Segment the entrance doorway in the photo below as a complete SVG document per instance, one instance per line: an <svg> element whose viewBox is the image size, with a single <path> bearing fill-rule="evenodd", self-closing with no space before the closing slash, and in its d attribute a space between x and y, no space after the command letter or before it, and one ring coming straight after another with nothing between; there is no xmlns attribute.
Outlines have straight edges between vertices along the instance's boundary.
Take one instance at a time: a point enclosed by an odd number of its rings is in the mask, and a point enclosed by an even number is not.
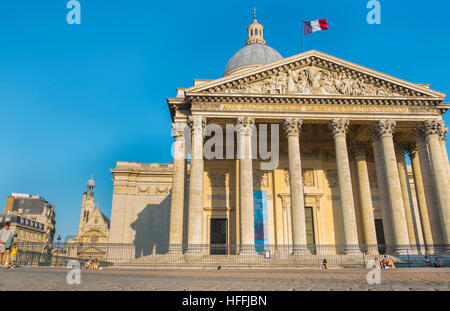
<svg viewBox="0 0 450 311"><path fill-rule="evenodd" d="M379 254L385 254L386 249L385 242L385 238L384 234L383 223L382 219L375 219L376 239L377 237L378 250Z"/></svg>
<svg viewBox="0 0 450 311"><path fill-rule="evenodd" d="M227 255L227 250L226 246L227 242L227 219L211 219L210 226L210 255Z"/></svg>
<svg viewBox="0 0 450 311"><path fill-rule="evenodd" d="M315 255L315 238L314 225L313 212L313 208L311 207L305 207L305 216L306 228L307 246L311 253Z"/></svg>

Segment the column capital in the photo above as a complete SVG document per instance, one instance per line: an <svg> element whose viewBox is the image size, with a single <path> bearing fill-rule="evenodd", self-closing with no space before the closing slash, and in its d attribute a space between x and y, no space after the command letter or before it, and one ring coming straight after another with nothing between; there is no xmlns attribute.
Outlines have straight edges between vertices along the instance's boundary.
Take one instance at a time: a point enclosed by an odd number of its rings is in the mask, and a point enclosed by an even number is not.
<svg viewBox="0 0 450 311"><path fill-rule="evenodd" d="M441 142L442 140L445 144L447 137L447 135L449 131L449 128L444 128L441 134L440 135Z"/></svg>
<svg viewBox="0 0 450 311"><path fill-rule="evenodd" d="M302 128L303 120L299 118L295 118L293 117L291 118L287 118L284 123L284 129L288 137L291 136L298 136L301 132Z"/></svg>
<svg viewBox="0 0 450 311"><path fill-rule="evenodd" d="M344 119L333 119L330 124L329 127L332 132L333 136L346 136L347 132L348 132L349 122L348 120Z"/></svg>
<svg viewBox="0 0 450 311"><path fill-rule="evenodd" d="M400 147L404 153L409 155L411 159L415 158L417 151L417 147L416 143L412 142L406 142L400 144Z"/></svg>
<svg viewBox="0 0 450 311"><path fill-rule="evenodd" d="M418 127L419 131L421 131L422 135L426 137L430 135L438 135L442 137L442 135L445 135L444 121L440 120L425 120L425 121L421 123Z"/></svg>
<svg viewBox="0 0 450 311"><path fill-rule="evenodd" d="M359 158L363 158L361 159L365 159L369 149L368 145L364 144L354 144L350 145L348 150L350 156L356 159Z"/></svg>
<svg viewBox="0 0 450 311"><path fill-rule="evenodd" d="M184 138L187 125L184 123L172 123L172 135L174 138L174 140L182 139Z"/></svg>
<svg viewBox="0 0 450 311"><path fill-rule="evenodd" d="M193 134L197 133L201 133L203 137L204 135L204 129L206 125L206 118L202 116L191 116L193 115L189 116L188 124Z"/></svg>
<svg viewBox="0 0 450 311"><path fill-rule="evenodd" d="M239 134L250 135L252 135L252 130L255 124L255 122L254 118L248 117L238 117L237 120L238 130Z"/></svg>
<svg viewBox="0 0 450 311"><path fill-rule="evenodd" d="M396 121L392 120L379 120L369 131L369 135L373 139L371 140L376 141L383 137L390 136L392 137L393 135L396 124Z"/></svg>

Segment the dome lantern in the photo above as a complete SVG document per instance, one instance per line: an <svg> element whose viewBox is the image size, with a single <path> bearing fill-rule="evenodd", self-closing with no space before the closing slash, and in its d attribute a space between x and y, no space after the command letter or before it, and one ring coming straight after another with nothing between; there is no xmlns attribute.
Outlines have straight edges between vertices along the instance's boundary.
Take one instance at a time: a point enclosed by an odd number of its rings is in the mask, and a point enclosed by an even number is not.
<svg viewBox="0 0 450 311"><path fill-rule="evenodd" d="M256 18L256 13L257 9L255 7L253 10L254 13L253 18L253 22L247 27L248 35L248 40L246 41L246 45L257 43L263 44L267 44L263 36L263 32L264 28L261 24L259 24Z"/></svg>
<svg viewBox="0 0 450 311"><path fill-rule="evenodd" d="M248 37L245 47L241 48L229 61L225 69L224 76L253 67L256 67L274 62L283 59L283 58L277 51L266 44L266 41L263 36L264 27L256 20L256 9L253 9L253 22L247 27Z"/></svg>

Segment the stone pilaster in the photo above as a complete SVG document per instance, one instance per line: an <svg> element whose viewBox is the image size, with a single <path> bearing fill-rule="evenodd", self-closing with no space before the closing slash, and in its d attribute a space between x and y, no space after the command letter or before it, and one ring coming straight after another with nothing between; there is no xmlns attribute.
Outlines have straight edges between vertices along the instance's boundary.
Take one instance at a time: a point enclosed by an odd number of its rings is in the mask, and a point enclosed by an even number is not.
<svg viewBox="0 0 450 311"><path fill-rule="evenodd" d="M252 133L254 126L254 119L246 117L241 117L237 119L238 130L239 148L238 152L239 160L239 185L240 205L239 203L240 213L240 247L239 254L252 254L254 251L254 214L253 191L252 149Z"/></svg>
<svg viewBox="0 0 450 311"><path fill-rule="evenodd" d="M356 165L358 181L359 199L361 206L361 211L363 226L365 242L369 247L368 251L372 254L378 253L378 249L376 248L377 242L373 209L372 201L372 197L368 172L366 156L366 146L362 145L355 145L353 148L354 157Z"/></svg>
<svg viewBox="0 0 450 311"><path fill-rule="evenodd" d="M344 229L344 238L346 246L345 253L352 253L359 252L359 247L356 221L352 187L348 153L347 149L346 136L349 124L348 120L340 119L333 119L330 126L335 142L336 157L340 194L340 198L343 221Z"/></svg>
<svg viewBox="0 0 450 311"><path fill-rule="evenodd" d="M203 174L204 170L203 155L203 146L204 130L206 123L205 117L200 116L191 116L189 119L189 125L191 129L192 143L190 170L189 210L188 213L188 253L197 253L201 251L199 246L201 245L202 241L203 191Z"/></svg>
<svg viewBox="0 0 450 311"><path fill-rule="evenodd" d="M415 192L416 194L419 213L423 236L425 244L432 245L433 243L433 238L430 224L430 220L428 215L427 204L422 174L421 171L420 162L417 150L416 144L409 144L407 149L411 162L415 187Z"/></svg>
<svg viewBox="0 0 450 311"><path fill-rule="evenodd" d="M175 124L172 125L172 134L174 138L174 155L172 185L171 203L169 241L169 252L176 253L182 253L183 233L183 223L184 201L185 173L185 132L187 125L183 123Z"/></svg>
<svg viewBox="0 0 450 311"><path fill-rule="evenodd" d="M429 153L432 170L432 174L436 191L439 209L439 213L443 236L445 245L450 243L450 190L448 187L448 182L445 165L442 156L442 150L440 142L440 136L443 135L444 127L444 122L440 120L427 120L422 123L420 128L425 137Z"/></svg>
<svg viewBox="0 0 450 311"><path fill-rule="evenodd" d="M307 248L306 228L305 217L304 195L303 192L302 171L300 151L299 140L299 135L301 131L302 120L295 118L289 118L285 120L284 127L287 136L288 142L289 170L290 191L291 201L291 216L293 235L293 248L294 254L311 254Z"/></svg>
<svg viewBox="0 0 450 311"><path fill-rule="evenodd" d="M390 120L381 120L375 125L374 130L380 138L381 145L383 152L383 158L387 188L389 205L390 209L394 239L394 247L392 250L398 253L406 252L409 244L409 239L407 227L401 187L393 140L393 134L396 123Z"/></svg>

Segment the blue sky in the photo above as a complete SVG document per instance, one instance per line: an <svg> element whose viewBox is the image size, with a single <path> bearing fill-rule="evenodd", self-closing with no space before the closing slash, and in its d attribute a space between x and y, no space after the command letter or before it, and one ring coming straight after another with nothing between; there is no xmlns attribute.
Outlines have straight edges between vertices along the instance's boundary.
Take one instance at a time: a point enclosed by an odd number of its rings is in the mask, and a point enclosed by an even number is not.
<svg viewBox="0 0 450 311"><path fill-rule="evenodd" d="M0 201L2 209L10 192L38 193L57 206L57 233L63 236L77 232L82 195L91 172L97 182L96 197L103 211L110 216L112 196L112 176L109 169L114 167L117 160L146 162L171 162L170 118L165 98L176 96L176 87L191 86L193 78L221 78L227 62L246 41L246 28L252 20L250 8L258 6L258 21L265 26L265 40L285 57L301 53L301 21L328 17L330 30L309 35L306 39L306 50L315 49L414 83L430 83L433 89L450 94L450 62L448 57L450 46L450 26L447 20L450 5L449 1L381 1L382 25L369 25L366 21L366 0L279 1L193 1L81 0L81 25L67 25L66 20L66 0L26 1L2 0L0 4L0 143Z"/></svg>

